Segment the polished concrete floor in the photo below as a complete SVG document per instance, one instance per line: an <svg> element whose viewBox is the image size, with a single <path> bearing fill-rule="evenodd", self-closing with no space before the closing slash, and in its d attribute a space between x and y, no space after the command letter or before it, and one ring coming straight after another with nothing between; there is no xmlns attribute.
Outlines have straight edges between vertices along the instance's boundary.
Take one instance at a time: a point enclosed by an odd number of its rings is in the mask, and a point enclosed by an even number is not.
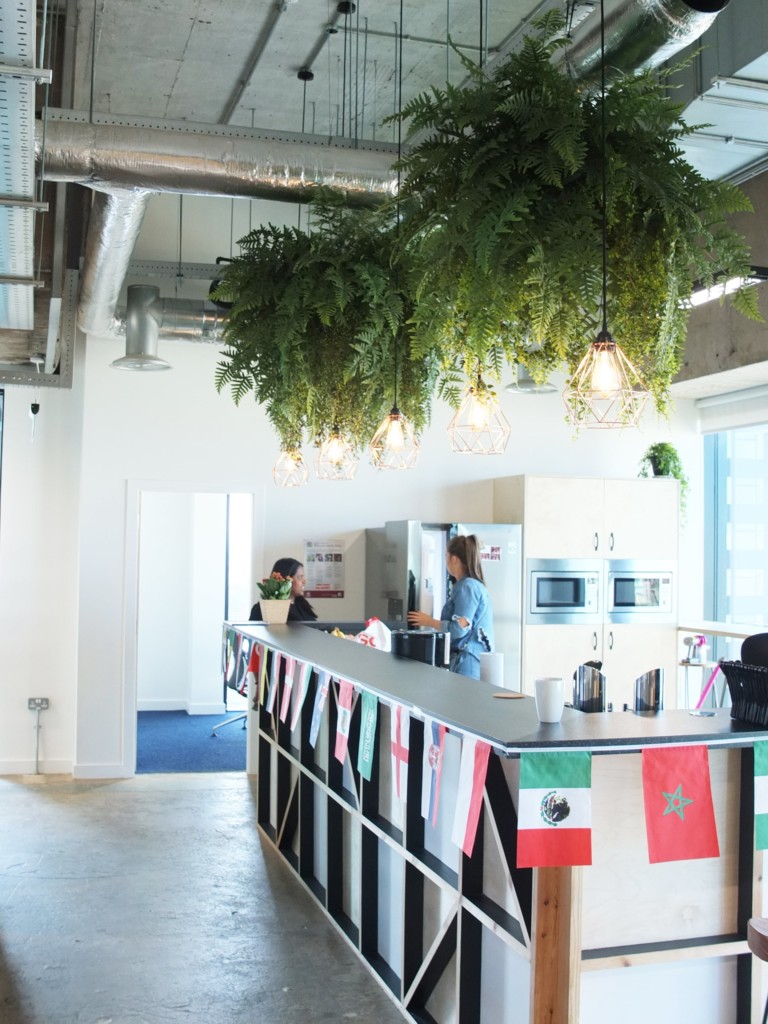
<svg viewBox="0 0 768 1024"><path fill-rule="evenodd" d="M40 777L0 778L0 1024L316 1024L334 1022L389 1024L404 1018L256 829L252 784L244 773L215 775L142 775L130 780L92 782Z"/></svg>

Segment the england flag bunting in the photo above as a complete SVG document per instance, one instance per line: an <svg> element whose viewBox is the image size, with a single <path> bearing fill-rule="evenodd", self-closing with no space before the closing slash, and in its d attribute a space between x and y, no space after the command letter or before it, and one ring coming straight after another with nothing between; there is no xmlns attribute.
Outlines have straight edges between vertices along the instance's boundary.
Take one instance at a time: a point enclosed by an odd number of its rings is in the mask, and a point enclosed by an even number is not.
<svg viewBox="0 0 768 1024"><path fill-rule="evenodd" d="M391 710L391 748L392 776L396 795L402 802L406 802L407 788L407 778L409 751L409 729L410 719L408 711L402 705L394 705Z"/></svg>
<svg viewBox="0 0 768 1024"><path fill-rule="evenodd" d="M260 675L261 667L261 663L263 656L263 645L255 643L252 646L246 678L247 682L247 692L251 692L256 693L256 685Z"/></svg>

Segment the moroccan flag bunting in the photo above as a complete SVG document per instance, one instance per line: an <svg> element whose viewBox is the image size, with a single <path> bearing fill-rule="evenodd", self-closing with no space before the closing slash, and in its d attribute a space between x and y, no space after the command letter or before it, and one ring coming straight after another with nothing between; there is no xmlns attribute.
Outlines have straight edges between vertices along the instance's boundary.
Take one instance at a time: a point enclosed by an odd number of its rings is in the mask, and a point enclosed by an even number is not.
<svg viewBox="0 0 768 1024"><path fill-rule="evenodd" d="M309 740L311 746L314 749L316 745L323 713L327 698L330 678L328 671L320 670L318 674L318 678L313 709Z"/></svg>
<svg viewBox="0 0 768 1024"><path fill-rule="evenodd" d="M350 682L339 679L337 727L336 739L334 755L337 760L343 763L346 757L350 730L354 689Z"/></svg>
<svg viewBox="0 0 768 1024"><path fill-rule="evenodd" d="M409 734L410 718L409 713L403 706L395 704L391 709L390 727L392 775L396 796L405 803L407 796L407 779L409 752Z"/></svg>
<svg viewBox="0 0 768 1024"><path fill-rule="evenodd" d="M421 815L435 827L437 820L440 783L443 766L443 753L447 727L426 716L424 722Z"/></svg>
<svg viewBox="0 0 768 1024"><path fill-rule="evenodd" d="M279 717L281 722L285 722L290 708L291 696L294 683L294 676L296 664L296 659L290 656L286 656L282 697Z"/></svg>
<svg viewBox="0 0 768 1024"><path fill-rule="evenodd" d="M642 750L642 770L649 863L715 857L720 856L712 798L707 747L702 746L680 747L649 747Z"/></svg>
<svg viewBox="0 0 768 1024"><path fill-rule="evenodd" d="M273 651L272 657L270 679L270 687L267 699L266 710L269 715L273 713L276 701L278 687L280 666L282 657L281 653L277 651Z"/></svg>
<svg viewBox="0 0 768 1024"><path fill-rule="evenodd" d="M375 752L375 744L378 709L378 700L375 695L363 690L362 695L360 738L357 767L362 777L368 782L371 778Z"/></svg>
<svg viewBox="0 0 768 1024"><path fill-rule="evenodd" d="M568 752L550 752L522 753L520 757L520 783L518 809L517 866L524 867L591 865L591 755L588 751Z"/></svg>
<svg viewBox="0 0 768 1024"><path fill-rule="evenodd" d="M298 661L298 680L296 698L295 696L290 726L291 732L295 731L302 708L307 694L312 667L309 663Z"/></svg>
<svg viewBox="0 0 768 1024"><path fill-rule="evenodd" d="M483 794L489 756L491 748L489 744L474 737L465 736L462 745L458 791L452 833L452 840L468 856L472 855L483 799Z"/></svg>

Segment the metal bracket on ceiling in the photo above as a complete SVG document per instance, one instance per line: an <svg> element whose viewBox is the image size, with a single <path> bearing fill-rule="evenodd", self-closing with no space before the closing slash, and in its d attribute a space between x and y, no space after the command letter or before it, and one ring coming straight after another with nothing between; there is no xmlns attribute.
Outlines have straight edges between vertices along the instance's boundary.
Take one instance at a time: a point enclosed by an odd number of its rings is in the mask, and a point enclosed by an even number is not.
<svg viewBox="0 0 768 1024"><path fill-rule="evenodd" d="M21 79L32 79L37 82L43 84L51 84L52 80L52 70L48 69L32 68L18 65L0 64L0 76Z"/></svg>

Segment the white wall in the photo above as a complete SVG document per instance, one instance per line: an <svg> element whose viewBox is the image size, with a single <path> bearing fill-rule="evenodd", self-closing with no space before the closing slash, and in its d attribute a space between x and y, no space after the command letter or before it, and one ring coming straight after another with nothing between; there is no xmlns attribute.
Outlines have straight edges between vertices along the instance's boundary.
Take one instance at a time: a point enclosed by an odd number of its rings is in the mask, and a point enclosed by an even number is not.
<svg viewBox="0 0 768 1024"><path fill-rule="evenodd" d="M648 412L639 431L584 431L576 440L571 436L560 395L530 396L499 394L513 432L505 455L477 457L452 455L445 431L451 411L436 404L417 471L378 473L363 461L353 482L311 481L304 489L284 490L275 486L270 473L277 453L276 439L262 411L248 398L237 408L227 394L217 394L213 383L219 348L210 344L161 341L160 354L174 366L171 372L148 374L114 371L108 364L122 352L121 341L89 338L77 364L73 391L43 393L34 444L30 443L29 389L7 388L0 522L0 773L30 771L34 756L33 713L26 710L27 696L51 696L51 711L43 713L42 768L46 772L72 770L80 777L132 775L136 758L129 727L135 710L138 494L147 489L254 494L254 571L258 578L280 555L302 556L304 539L342 537L348 546L346 598L314 602L321 618L355 619L363 613L364 528L400 518L482 521L490 515L492 478L517 473L635 477L642 452L652 441L670 439L677 445L693 480L688 524L682 535L684 602L698 615L701 573L700 476L699 440L693 403L682 401L669 424ZM184 259L212 259L214 254L184 253Z"/></svg>

